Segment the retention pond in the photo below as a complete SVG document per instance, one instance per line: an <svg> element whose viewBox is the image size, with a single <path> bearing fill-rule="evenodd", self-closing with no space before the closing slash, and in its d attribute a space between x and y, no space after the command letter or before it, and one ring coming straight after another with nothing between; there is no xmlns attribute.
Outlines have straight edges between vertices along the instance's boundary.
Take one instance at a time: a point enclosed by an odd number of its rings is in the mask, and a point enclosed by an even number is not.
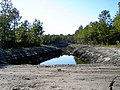
<svg viewBox="0 0 120 90"><path fill-rule="evenodd" d="M85 62L81 60L81 59L76 57L72 55L62 55L62 56L51 59L44 62L40 63L40 65L57 65L70 64L84 64Z"/></svg>

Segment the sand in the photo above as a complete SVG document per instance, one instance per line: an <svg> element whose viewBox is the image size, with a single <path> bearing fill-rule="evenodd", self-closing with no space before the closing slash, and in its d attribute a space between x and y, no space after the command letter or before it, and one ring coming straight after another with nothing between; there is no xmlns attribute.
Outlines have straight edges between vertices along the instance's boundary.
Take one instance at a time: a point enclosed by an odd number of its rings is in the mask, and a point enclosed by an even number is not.
<svg viewBox="0 0 120 90"><path fill-rule="evenodd" d="M19 65L1 66L0 69L0 90L120 90L120 66L111 65L95 64L88 64L84 65L67 65L49 66L31 65Z"/></svg>

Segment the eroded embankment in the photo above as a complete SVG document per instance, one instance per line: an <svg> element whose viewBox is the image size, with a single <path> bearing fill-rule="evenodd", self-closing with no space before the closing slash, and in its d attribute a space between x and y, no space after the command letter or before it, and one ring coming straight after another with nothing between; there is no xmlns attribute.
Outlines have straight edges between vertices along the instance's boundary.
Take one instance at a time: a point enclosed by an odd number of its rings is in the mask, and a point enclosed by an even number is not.
<svg viewBox="0 0 120 90"><path fill-rule="evenodd" d="M88 62L89 63L100 63L109 64L113 64L120 65L120 48L116 48L104 47L88 46L89 45L69 45L68 48L69 46L68 50L70 53L71 51L73 55L79 57L83 60Z"/></svg>
<svg viewBox="0 0 120 90"><path fill-rule="evenodd" d="M0 64L16 64L14 65L18 64L16 65L21 64L31 64L35 65L40 63L46 60L50 59L54 57L60 56L62 52L61 49L56 48L54 47L42 46L40 47L35 47L23 48L19 48L6 50L0 49Z"/></svg>

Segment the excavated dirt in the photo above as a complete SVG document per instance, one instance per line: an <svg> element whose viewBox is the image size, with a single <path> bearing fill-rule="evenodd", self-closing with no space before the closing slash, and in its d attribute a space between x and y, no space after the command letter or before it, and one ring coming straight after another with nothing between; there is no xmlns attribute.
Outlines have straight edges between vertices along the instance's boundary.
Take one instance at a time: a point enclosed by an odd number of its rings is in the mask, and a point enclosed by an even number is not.
<svg viewBox="0 0 120 90"><path fill-rule="evenodd" d="M0 65L0 90L120 90L120 48L114 48L98 47L82 46L78 45L76 49L76 47L71 47L69 51L68 49L68 53L72 53L71 52L81 57L85 60L89 60L90 64L70 65L62 65L50 66L30 65Z"/></svg>
<svg viewBox="0 0 120 90"><path fill-rule="evenodd" d="M38 66L32 65L15 65L7 66L1 65L0 68L0 90L120 90L120 66L116 66L107 64L108 65L100 64L89 64L83 65L69 65L51 66L44 66L36 65Z"/></svg>

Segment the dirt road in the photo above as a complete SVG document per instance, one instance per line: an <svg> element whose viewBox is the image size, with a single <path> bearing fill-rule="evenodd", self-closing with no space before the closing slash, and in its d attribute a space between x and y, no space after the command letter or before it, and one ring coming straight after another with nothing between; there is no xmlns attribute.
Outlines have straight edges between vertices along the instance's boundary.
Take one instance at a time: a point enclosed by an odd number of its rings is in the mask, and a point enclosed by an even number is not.
<svg viewBox="0 0 120 90"><path fill-rule="evenodd" d="M40 66L24 65L20 65L4 66L0 68L0 90L120 90L120 66L109 65L87 64L85 65L71 65L53 66Z"/></svg>

